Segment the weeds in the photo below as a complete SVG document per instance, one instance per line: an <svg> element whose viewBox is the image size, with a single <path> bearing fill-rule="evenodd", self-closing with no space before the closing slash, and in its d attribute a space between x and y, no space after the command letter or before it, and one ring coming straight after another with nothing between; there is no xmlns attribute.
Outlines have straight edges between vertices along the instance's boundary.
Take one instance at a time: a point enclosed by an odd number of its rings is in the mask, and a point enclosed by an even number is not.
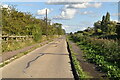
<svg viewBox="0 0 120 80"><path fill-rule="evenodd" d="M118 44L119 43L113 40L101 39L93 38L86 36L74 35L74 36L72 35L71 37L73 41L77 43L83 51L87 60L90 62L95 63L99 67L101 71L106 72L108 77L113 78L120 77L120 68L119 64L120 56L120 45Z"/></svg>

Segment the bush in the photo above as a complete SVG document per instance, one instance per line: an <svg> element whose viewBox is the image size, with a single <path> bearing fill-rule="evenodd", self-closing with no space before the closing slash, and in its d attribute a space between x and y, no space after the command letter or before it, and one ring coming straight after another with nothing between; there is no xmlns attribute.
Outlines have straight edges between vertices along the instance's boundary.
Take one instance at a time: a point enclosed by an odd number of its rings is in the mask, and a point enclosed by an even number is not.
<svg viewBox="0 0 120 80"><path fill-rule="evenodd" d="M106 72L108 77L120 77L120 68L119 64L120 56L119 58L120 54L120 46L117 41L112 40L102 39L93 38L86 36L82 36L75 34L72 36L72 40L79 44L86 56L86 59L91 62L94 63L100 67L102 68L100 69L104 72Z"/></svg>
<svg viewBox="0 0 120 80"><path fill-rule="evenodd" d="M32 32L33 37L34 41L38 42L38 40L39 42L42 36L42 31L39 25L34 25L33 24L34 28Z"/></svg>

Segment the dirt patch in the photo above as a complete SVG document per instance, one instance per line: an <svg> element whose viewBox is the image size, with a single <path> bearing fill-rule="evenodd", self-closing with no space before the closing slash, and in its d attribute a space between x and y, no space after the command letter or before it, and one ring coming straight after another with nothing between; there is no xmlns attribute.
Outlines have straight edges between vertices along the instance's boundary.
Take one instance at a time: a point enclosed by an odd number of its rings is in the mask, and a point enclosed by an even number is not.
<svg viewBox="0 0 120 80"><path fill-rule="evenodd" d="M103 73L97 70L97 66L93 64L88 62L85 60L83 52L79 49L81 48L77 46L77 44L71 41L69 41L69 42L72 47L73 52L78 54L76 54L77 59L80 63L81 68L82 66L83 71L87 73L88 75L93 77L94 78L100 78L105 76L105 73Z"/></svg>

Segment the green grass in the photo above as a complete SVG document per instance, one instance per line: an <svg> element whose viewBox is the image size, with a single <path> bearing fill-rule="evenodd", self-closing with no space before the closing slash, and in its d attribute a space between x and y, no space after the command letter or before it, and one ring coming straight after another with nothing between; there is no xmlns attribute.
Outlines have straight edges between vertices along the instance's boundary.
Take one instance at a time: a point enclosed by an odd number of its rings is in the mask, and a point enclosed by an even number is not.
<svg viewBox="0 0 120 80"><path fill-rule="evenodd" d="M0 67L2 67L17 59L27 54L32 51L41 46L42 45L38 45L22 53L20 53L11 58L7 60L6 60L0 64Z"/></svg>
<svg viewBox="0 0 120 80"><path fill-rule="evenodd" d="M37 45L34 47L24 52L18 54L7 60L1 63L0 62L0 67L2 67L17 59L25 55L39 47L40 47L45 44L40 44L42 45ZM57 36L53 36L53 39L51 36L51 40L49 37L49 42L50 42L53 41L54 38L58 38L60 36L55 37ZM43 41L44 41L48 38L44 38ZM48 42L46 43L47 45L48 43ZM30 45L29 43L28 45ZM27 40L27 42L28 42L28 41ZM16 43L16 45L17 45L17 44Z"/></svg>
<svg viewBox="0 0 120 80"><path fill-rule="evenodd" d="M38 42L35 42L33 39L22 41L10 40L7 42L2 41L2 52L7 52L17 50L31 45L42 42L44 41L53 39L59 37L55 35L56 36L49 36L45 37L47 36L42 36L42 40L41 38Z"/></svg>
<svg viewBox="0 0 120 80"><path fill-rule="evenodd" d="M120 53L120 48L117 42L113 41L114 40L101 39L91 38L87 36L81 36L75 35L71 37L71 40L75 41L80 47L83 51L85 55L85 58L90 62L95 64L99 67L101 71L107 73L107 77L111 78L115 78L120 77L119 59L120 59L119 57Z"/></svg>
<svg viewBox="0 0 120 80"><path fill-rule="evenodd" d="M72 46L69 44L72 58L73 63L78 76L80 79L85 78L92 78L92 76L89 76L87 72L84 72L80 65L80 64L75 55L78 53L74 53L72 49ZM69 42L69 41L68 40L68 42Z"/></svg>
<svg viewBox="0 0 120 80"><path fill-rule="evenodd" d="M16 41L12 40L14 41L2 42L2 52L7 52L15 50L20 49L24 47L29 46L33 44L34 44L36 43L32 40L28 40L21 42L23 41Z"/></svg>

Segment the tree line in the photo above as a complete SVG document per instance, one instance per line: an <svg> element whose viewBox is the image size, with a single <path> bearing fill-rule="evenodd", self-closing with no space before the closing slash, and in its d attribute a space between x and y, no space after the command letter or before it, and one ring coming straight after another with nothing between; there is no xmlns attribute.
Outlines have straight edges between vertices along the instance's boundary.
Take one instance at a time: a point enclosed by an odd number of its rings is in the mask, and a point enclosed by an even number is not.
<svg viewBox="0 0 120 80"><path fill-rule="evenodd" d="M117 35L115 36L120 37L120 23L119 25L116 21L112 21L110 18L110 14L108 11L105 16L103 14L102 19L103 20L98 20L98 21L94 23L94 27L89 27L83 31L79 31L75 33L83 33L85 35L93 35L91 36L96 35Z"/></svg>
<svg viewBox="0 0 120 80"><path fill-rule="evenodd" d="M112 35L112 34L116 34L116 28L117 30L116 25L117 23L114 21L110 21L110 13L108 11L105 17L104 15L102 18L102 21L98 21L94 23L94 28L97 34L98 33L101 32L99 33L104 33Z"/></svg>
<svg viewBox="0 0 120 80"><path fill-rule="evenodd" d="M100 72L104 72L106 77L109 78L113 78L118 79L116 78L120 77L120 56L119 58L120 54L120 23L119 23L115 21L111 21L110 19L110 15L108 11L107 13L104 17L103 15L101 22L100 20L94 23L94 27L89 27L83 31L78 31L73 34L72 31L68 36L69 40L71 40L77 44L81 49L84 54L84 59L85 57L86 61L93 63L96 65Z"/></svg>
<svg viewBox="0 0 120 80"><path fill-rule="evenodd" d="M1 7L2 17L2 34L5 35L10 35L25 36L33 36L33 39L37 41L38 40L40 39L42 35L61 35L65 34L65 30L63 29L62 28L62 24L58 23L55 23L51 25L48 21L46 26L46 19L42 20L44 19L38 19L33 16L33 15L28 12L27 13L21 12L15 9L17 8L10 6L8 7L10 8L7 8Z"/></svg>

